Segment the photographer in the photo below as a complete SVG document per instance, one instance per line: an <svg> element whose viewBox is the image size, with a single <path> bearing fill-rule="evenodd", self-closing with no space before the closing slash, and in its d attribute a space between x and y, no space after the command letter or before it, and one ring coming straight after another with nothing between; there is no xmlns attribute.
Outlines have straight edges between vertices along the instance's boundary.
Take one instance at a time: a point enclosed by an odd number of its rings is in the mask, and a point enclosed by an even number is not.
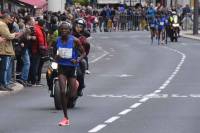
<svg viewBox="0 0 200 133"><path fill-rule="evenodd" d="M25 24L25 28L23 37L21 38L21 42L20 44L22 48L22 53L21 57L23 62L22 66L21 77L19 81L19 82L25 86L32 86L27 82L28 80L30 65L30 51L32 44L32 43L36 41L36 39L34 31L34 18L30 16L26 16L24 19Z"/></svg>

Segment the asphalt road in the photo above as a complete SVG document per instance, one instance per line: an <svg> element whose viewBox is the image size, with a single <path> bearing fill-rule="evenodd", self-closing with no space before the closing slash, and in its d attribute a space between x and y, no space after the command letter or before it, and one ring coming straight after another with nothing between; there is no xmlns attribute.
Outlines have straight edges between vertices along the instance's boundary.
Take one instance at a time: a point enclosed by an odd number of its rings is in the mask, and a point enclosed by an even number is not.
<svg viewBox="0 0 200 133"><path fill-rule="evenodd" d="M58 122L63 117L63 113L54 109L53 99L49 97L47 86L36 88L26 88L19 93L6 96L0 96L0 133L86 133L90 132L107 133L199 133L200 131L200 101L200 48L200 42L181 38L178 43L170 43L166 46L150 45L149 32L120 32L118 33L102 33L94 34L91 40L92 44L92 49L90 55L90 68L91 74L86 76L86 88L84 91L84 96L78 100L76 108L69 110L69 116L71 121L71 125L67 127L59 127ZM45 78L43 82L45 85Z"/></svg>

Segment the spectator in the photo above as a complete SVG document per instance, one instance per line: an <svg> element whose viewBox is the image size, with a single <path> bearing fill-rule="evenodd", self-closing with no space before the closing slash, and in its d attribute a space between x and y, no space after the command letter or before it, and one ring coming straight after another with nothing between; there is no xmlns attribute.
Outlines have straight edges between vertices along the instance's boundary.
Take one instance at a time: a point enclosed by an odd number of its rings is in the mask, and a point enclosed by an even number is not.
<svg viewBox="0 0 200 133"><path fill-rule="evenodd" d="M33 44L32 45L32 50L31 48L32 53L31 60L31 65L29 79L31 83L31 84L36 85L40 85L41 75L42 68L45 61L45 57L47 56L48 48L47 50L48 46L47 43L46 36L44 28L45 22L43 19L39 19L38 22L39 23L35 25L34 28L36 38L36 42Z"/></svg>
<svg viewBox="0 0 200 133"><path fill-rule="evenodd" d="M187 4L186 5L183 9L183 16L187 15L185 14L190 14L191 12L190 6Z"/></svg>
<svg viewBox="0 0 200 133"><path fill-rule="evenodd" d="M34 30L33 28L34 22L34 18L33 18L30 16L26 16L24 20L25 20L25 33L23 37L21 38L22 40L21 46L22 48L22 57L21 57L23 62L22 66L21 77L19 81L21 83L25 86L30 86L29 82L28 84L28 80L30 65L30 49L32 45L33 42L36 41L36 38L34 34Z"/></svg>
<svg viewBox="0 0 200 133"><path fill-rule="evenodd" d="M15 54L12 44L12 40L17 37L21 36L21 33L15 33L11 34L9 30L8 25L12 23L12 20L10 15L6 13L2 15L0 21L0 36L6 39L6 40L0 43L0 50L1 66L0 75L1 79L0 80L0 89L6 91L12 91L12 89L8 86L10 81L8 79L10 73L9 72L10 62L11 64L11 58L16 55Z"/></svg>
<svg viewBox="0 0 200 133"><path fill-rule="evenodd" d="M44 64L47 60L49 55L48 54L48 47L47 38L45 32L45 21L43 20L39 20L38 25L35 30L36 30L35 33L37 34L35 34L37 38L37 43L39 44L39 48L40 60L38 71L38 75L37 76L38 78L36 82L37 85L41 85L41 79L42 69Z"/></svg>

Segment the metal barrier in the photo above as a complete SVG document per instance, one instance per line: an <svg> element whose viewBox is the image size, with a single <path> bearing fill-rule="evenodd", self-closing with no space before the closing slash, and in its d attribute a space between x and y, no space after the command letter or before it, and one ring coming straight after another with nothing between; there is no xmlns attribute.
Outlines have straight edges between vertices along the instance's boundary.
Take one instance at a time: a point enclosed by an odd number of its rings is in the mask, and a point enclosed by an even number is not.
<svg viewBox="0 0 200 133"><path fill-rule="evenodd" d="M182 29L187 31L188 30L192 30L193 28L193 24L192 15L190 14L186 14L182 20L181 22L182 24Z"/></svg>
<svg viewBox="0 0 200 133"><path fill-rule="evenodd" d="M119 22L118 22L120 26L120 30L140 30L141 28L141 23L143 19L141 15L139 14L128 15L126 14L120 14L119 18Z"/></svg>
<svg viewBox="0 0 200 133"><path fill-rule="evenodd" d="M146 17L142 16L141 14L137 14L137 13L130 15L125 14L127 13L122 13L118 15L111 18L112 22L113 22L112 26L114 31L119 30L123 30L121 31L130 30L140 30L146 28L147 22ZM99 26L98 26L101 32L102 31L102 27L106 33L110 27L109 26L108 18L104 18L104 20L101 16L99 22Z"/></svg>

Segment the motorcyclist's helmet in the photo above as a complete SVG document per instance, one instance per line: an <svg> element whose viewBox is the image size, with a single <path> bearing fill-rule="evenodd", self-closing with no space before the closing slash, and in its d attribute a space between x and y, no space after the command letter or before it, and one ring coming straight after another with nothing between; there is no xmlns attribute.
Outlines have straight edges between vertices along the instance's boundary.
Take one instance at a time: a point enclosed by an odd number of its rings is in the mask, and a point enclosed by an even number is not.
<svg viewBox="0 0 200 133"><path fill-rule="evenodd" d="M50 20L50 23L53 24L57 24L58 22L58 17L56 16L52 16Z"/></svg>
<svg viewBox="0 0 200 133"><path fill-rule="evenodd" d="M176 12L174 11L172 11L172 15L176 15Z"/></svg>
<svg viewBox="0 0 200 133"><path fill-rule="evenodd" d="M83 30L86 26L86 23L84 19L82 18L77 18L74 22L74 27L78 26L77 25L81 27L82 27Z"/></svg>

